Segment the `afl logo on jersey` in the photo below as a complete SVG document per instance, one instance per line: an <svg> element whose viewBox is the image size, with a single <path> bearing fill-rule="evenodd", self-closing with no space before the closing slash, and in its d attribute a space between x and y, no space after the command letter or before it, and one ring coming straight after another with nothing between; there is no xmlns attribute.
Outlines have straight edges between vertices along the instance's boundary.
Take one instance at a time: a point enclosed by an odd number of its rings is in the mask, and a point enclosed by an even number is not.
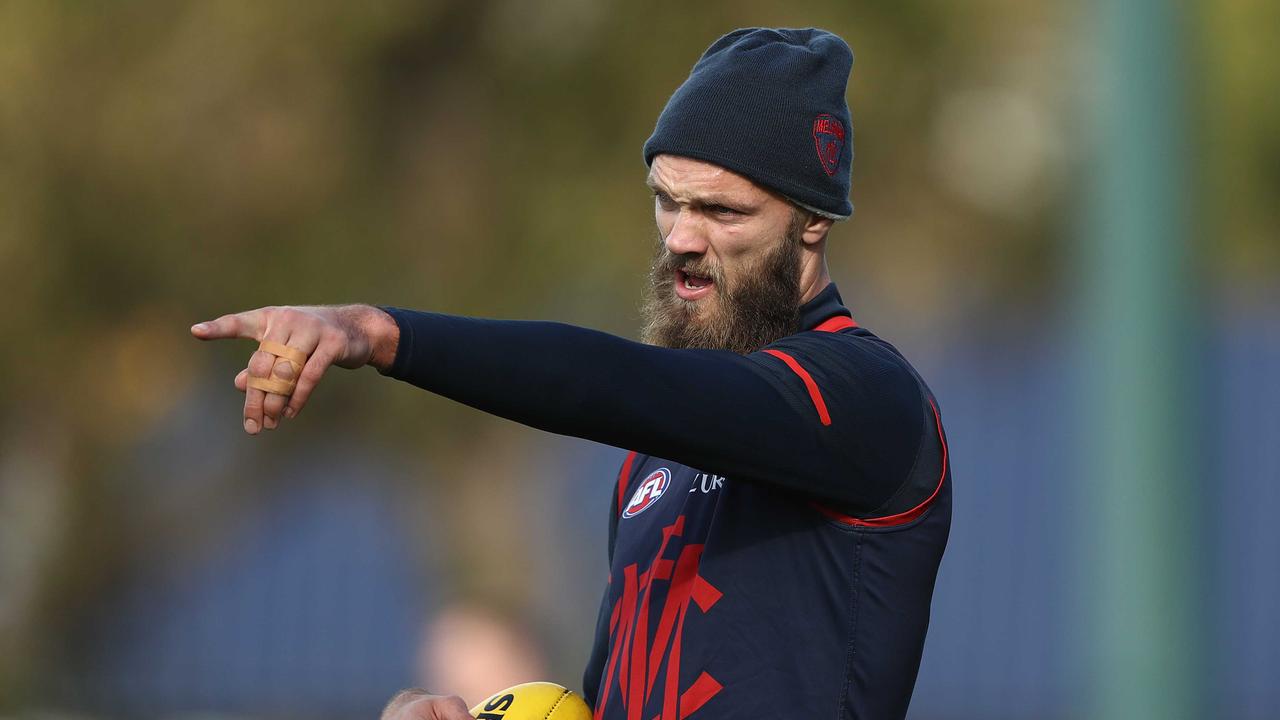
<svg viewBox="0 0 1280 720"><path fill-rule="evenodd" d="M636 516L654 504L670 486L671 474L666 467L658 469L646 476L637 488L621 517L628 518Z"/></svg>

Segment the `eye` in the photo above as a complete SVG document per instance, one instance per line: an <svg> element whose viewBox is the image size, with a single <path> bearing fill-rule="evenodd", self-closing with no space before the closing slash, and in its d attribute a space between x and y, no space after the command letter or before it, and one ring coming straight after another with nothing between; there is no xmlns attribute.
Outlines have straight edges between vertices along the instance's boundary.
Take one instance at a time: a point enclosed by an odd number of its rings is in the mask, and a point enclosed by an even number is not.
<svg viewBox="0 0 1280 720"><path fill-rule="evenodd" d="M707 206L707 210L713 214L725 217L734 216L740 214L739 210L722 205L715 204Z"/></svg>
<svg viewBox="0 0 1280 720"><path fill-rule="evenodd" d="M658 205L664 210L670 211L676 209L677 204L671 197L661 190L654 190L654 196Z"/></svg>

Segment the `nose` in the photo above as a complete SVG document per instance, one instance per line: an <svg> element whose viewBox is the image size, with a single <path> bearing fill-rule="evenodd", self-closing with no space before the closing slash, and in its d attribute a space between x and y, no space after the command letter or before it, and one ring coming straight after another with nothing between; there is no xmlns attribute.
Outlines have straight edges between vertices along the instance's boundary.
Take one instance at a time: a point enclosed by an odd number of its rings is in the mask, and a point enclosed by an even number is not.
<svg viewBox="0 0 1280 720"><path fill-rule="evenodd" d="M677 255L692 254L703 254L707 252L708 246L705 229L702 223L695 213L683 208L676 215L675 221L664 239L664 243L670 252Z"/></svg>

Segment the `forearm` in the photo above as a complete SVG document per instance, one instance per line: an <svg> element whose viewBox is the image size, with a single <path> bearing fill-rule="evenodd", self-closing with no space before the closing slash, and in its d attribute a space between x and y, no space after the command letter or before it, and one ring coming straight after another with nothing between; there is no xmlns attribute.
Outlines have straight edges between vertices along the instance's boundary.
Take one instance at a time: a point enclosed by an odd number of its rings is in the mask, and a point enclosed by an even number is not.
<svg viewBox="0 0 1280 720"><path fill-rule="evenodd" d="M399 328L398 353L384 373L484 411L552 432L575 436L668 458L717 472L768 476L776 481L817 471L811 466L822 458L812 434L804 432L786 401L757 374L747 359L729 352L656 348L595 331L557 323L485 320L394 309L390 312Z"/></svg>

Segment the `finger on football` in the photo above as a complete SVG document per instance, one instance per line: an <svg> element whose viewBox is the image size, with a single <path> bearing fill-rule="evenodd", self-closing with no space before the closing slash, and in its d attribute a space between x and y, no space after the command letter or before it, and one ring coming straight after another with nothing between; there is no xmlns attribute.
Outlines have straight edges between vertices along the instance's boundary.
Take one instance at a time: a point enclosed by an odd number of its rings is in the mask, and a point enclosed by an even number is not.
<svg viewBox="0 0 1280 720"><path fill-rule="evenodd" d="M464 701L459 696L449 696L441 701L437 710L440 720L473 720L473 719Z"/></svg>

